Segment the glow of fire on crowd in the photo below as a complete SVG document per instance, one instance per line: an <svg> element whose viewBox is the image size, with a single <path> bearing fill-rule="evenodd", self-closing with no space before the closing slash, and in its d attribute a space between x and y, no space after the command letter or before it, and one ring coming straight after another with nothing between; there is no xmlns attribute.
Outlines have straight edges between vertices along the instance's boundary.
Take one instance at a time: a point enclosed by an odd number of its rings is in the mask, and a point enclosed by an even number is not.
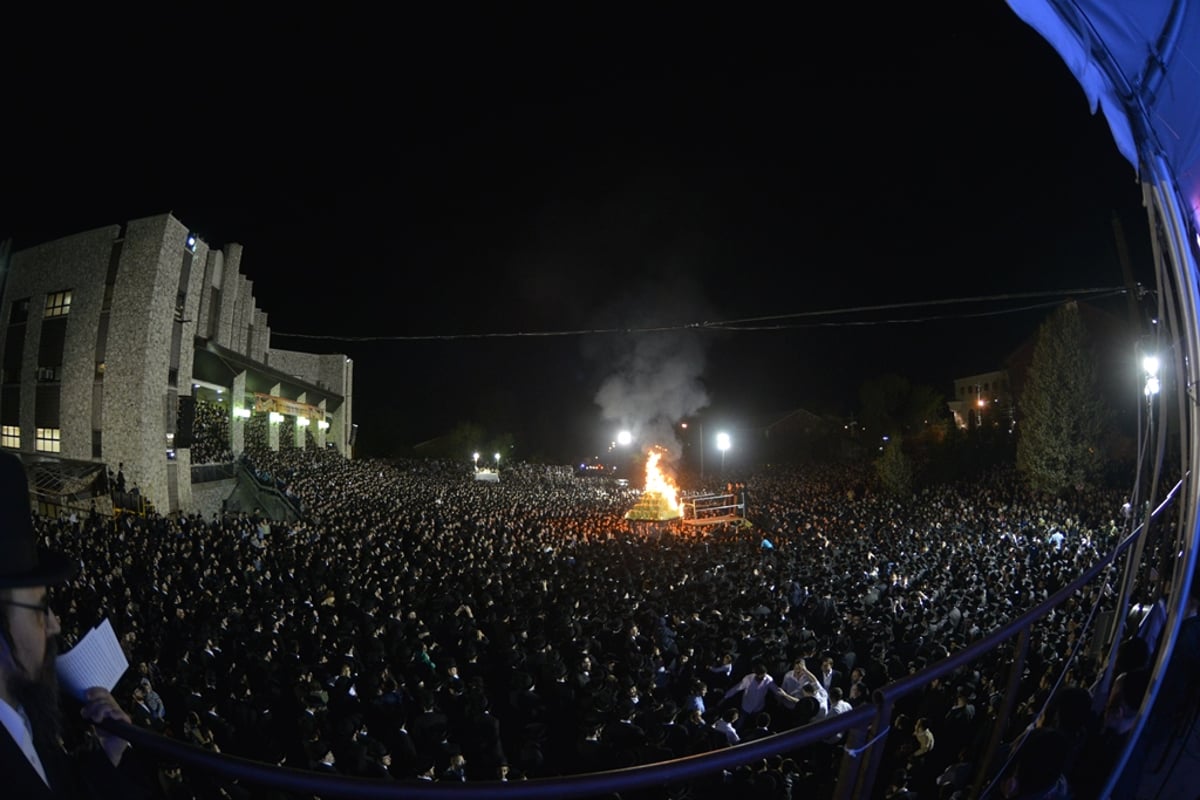
<svg viewBox="0 0 1200 800"><path fill-rule="evenodd" d="M661 461L667 452L665 448L656 445L648 451L646 467L646 481L642 496L636 505L626 513L625 518L630 520L649 521L664 521L682 517L682 507L679 496L679 488L662 468Z"/></svg>

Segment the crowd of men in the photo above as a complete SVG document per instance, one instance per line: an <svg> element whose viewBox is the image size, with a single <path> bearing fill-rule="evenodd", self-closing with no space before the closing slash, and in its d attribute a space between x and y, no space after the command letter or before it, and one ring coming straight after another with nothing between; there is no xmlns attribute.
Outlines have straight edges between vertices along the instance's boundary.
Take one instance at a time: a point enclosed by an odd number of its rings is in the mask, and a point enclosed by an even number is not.
<svg viewBox="0 0 1200 800"><path fill-rule="evenodd" d="M349 461L332 451L294 450L256 456L256 466L288 480L309 518L285 525L252 516L38 519L46 543L83 557L87 567L54 598L65 632L84 632L108 615L134 665L115 693L138 723L207 748L266 762L355 776L431 780L513 780L605 770L693 754L759 738L870 702L873 690L968 645L1071 582L1117 540L1121 495L1100 492L1071 503L1033 500L1010 473L932 490L901 501L871 490L868 477L853 468L782 468L745 478L753 492L752 524L698 529L672 525L652 536L623 520L638 490L527 465L505 471L500 483L475 482L470 463ZM896 796L944 797L964 787L1000 707L1009 653L1003 649L898 704L880 781ZM1089 690L1101 666L1088 648L1080 648L1101 580L1032 631L1028 671L1006 739L1033 723L1066 666L1060 690ZM731 782L757 797L789 797L830 785L841 745L833 736L819 747L784 754L689 787L697 795L728 790ZM239 796L240 788L160 763L155 781L172 798Z"/></svg>
<svg viewBox="0 0 1200 800"><path fill-rule="evenodd" d="M193 438L191 446L191 464L229 463L235 459L230 446L231 439L229 413L227 407L220 403L197 398L194 405Z"/></svg>

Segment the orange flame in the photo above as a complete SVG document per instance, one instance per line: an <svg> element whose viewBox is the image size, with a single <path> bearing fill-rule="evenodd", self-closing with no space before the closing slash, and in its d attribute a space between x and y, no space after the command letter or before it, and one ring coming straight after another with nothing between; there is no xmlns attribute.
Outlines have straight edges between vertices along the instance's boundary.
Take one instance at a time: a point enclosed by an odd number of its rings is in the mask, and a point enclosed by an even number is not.
<svg viewBox="0 0 1200 800"><path fill-rule="evenodd" d="M646 468L646 479L645 492L655 492L665 499L673 511L679 513L683 512L679 498L679 489L669 477L661 470L659 463L665 453L662 449L655 448L649 452Z"/></svg>

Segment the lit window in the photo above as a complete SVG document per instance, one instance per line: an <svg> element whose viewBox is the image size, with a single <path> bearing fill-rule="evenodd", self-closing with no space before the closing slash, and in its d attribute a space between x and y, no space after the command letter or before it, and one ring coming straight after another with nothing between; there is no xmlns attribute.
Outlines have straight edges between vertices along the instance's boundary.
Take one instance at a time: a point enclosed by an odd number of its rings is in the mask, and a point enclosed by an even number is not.
<svg viewBox="0 0 1200 800"><path fill-rule="evenodd" d="M61 451L61 429L51 428L36 428L36 450L42 452L52 452L56 453Z"/></svg>
<svg viewBox="0 0 1200 800"><path fill-rule="evenodd" d="M0 426L0 446L15 449L20 447L20 430L19 426Z"/></svg>
<svg viewBox="0 0 1200 800"><path fill-rule="evenodd" d="M45 315L46 318L64 316L69 313L72 297L72 293L69 289L65 291L51 293L46 296Z"/></svg>

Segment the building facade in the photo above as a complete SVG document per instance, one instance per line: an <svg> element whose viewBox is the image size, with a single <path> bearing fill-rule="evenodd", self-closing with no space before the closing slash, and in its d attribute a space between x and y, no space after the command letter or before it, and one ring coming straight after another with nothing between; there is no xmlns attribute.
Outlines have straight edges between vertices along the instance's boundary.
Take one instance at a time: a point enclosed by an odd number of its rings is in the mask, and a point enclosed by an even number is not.
<svg viewBox="0 0 1200 800"><path fill-rule="evenodd" d="M958 378L954 382L953 399L948 401L948 407L958 428L964 429L988 426L1011 430L1015 420L1015 401L1007 369Z"/></svg>
<svg viewBox="0 0 1200 800"><path fill-rule="evenodd" d="M267 417L268 445L332 446L348 455L352 364L344 355L318 355L271 350L268 316L256 303L252 281L241 272L242 246L211 247L170 213L83 232L10 254L0 307L0 446L19 453L29 466L58 467L61 474L85 474L89 469L118 470L160 511L188 511L191 505L193 420L197 401L228 416L229 455L241 454L256 415Z"/></svg>

